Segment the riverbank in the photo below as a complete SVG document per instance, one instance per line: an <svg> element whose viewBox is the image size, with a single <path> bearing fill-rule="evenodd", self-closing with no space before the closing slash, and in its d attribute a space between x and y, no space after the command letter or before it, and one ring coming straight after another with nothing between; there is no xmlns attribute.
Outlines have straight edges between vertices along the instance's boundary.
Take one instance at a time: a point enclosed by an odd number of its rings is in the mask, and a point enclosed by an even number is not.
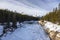
<svg viewBox="0 0 60 40"><path fill-rule="evenodd" d="M42 25L44 29L48 34L51 39L52 40L60 40L60 25L52 23L53 22L45 21L38 21L40 25Z"/></svg>

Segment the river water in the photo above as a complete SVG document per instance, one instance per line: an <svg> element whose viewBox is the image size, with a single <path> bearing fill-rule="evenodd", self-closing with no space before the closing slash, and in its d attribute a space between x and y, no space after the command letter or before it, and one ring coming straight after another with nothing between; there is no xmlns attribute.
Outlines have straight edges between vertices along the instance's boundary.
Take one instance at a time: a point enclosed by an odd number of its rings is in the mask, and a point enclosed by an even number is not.
<svg viewBox="0 0 60 40"><path fill-rule="evenodd" d="M17 26L21 25L22 27L21 28L17 28L12 34L7 34L7 35L2 37L2 40L50 40L50 38L49 37L41 26L37 21L26 21L24 22L19 24L19 22Z"/></svg>

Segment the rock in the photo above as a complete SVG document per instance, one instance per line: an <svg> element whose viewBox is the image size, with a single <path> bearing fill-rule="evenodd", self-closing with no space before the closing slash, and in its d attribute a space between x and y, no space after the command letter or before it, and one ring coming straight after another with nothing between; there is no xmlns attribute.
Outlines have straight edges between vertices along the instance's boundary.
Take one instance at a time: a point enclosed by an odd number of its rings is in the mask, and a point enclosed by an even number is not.
<svg viewBox="0 0 60 40"><path fill-rule="evenodd" d="M55 40L60 40L60 33L57 33Z"/></svg>
<svg viewBox="0 0 60 40"><path fill-rule="evenodd" d="M45 30L48 34L51 40L60 40L60 32L52 31L54 30L50 31L48 28L47 30Z"/></svg>
<svg viewBox="0 0 60 40"><path fill-rule="evenodd" d="M43 26L45 25L46 21L42 20L41 20L37 22Z"/></svg>
<svg viewBox="0 0 60 40"><path fill-rule="evenodd" d="M48 33L50 33L50 32L49 28L48 28L44 30Z"/></svg>
<svg viewBox="0 0 60 40"><path fill-rule="evenodd" d="M50 31L49 36L51 39L51 40L55 40L56 34L56 32L54 31Z"/></svg>

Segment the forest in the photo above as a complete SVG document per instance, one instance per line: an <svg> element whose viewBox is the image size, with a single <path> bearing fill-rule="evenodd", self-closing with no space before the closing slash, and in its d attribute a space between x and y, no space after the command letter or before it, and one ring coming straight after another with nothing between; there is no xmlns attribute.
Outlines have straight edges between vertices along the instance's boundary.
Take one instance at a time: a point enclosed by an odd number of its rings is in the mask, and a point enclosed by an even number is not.
<svg viewBox="0 0 60 40"><path fill-rule="evenodd" d="M58 7L54 8L52 12L47 13L46 15L41 17L42 20L44 20L52 22L58 24L60 24L60 5L59 3Z"/></svg>
<svg viewBox="0 0 60 40"><path fill-rule="evenodd" d="M0 9L0 23L9 22L17 21L15 22L19 21L20 22L33 20L38 20L40 18L36 17L25 15L21 13L15 12L17 11L14 12L7 9L3 10L4 9Z"/></svg>

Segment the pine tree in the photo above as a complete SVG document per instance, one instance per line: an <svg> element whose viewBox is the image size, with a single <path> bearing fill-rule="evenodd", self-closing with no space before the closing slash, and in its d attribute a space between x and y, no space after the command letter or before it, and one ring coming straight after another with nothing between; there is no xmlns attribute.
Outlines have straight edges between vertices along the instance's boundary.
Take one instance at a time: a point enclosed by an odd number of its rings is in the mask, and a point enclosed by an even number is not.
<svg viewBox="0 0 60 40"><path fill-rule="evenodd" d="M58 8L60 11L60 4L59 2Z"/></svg>
<svg viewBox="0 0 60 40"><path fill-rule="evenodd" d="M7 18L7 28L10 28L10 13L8 13Z"/></svg>
<svg viewBox="0 0 60 40"><path fill-rule="evenodd" d="M17 28L16 21L17 23L16 17L16 13L13 14L13 20L12 18L13 22L12 20L13 24L13 26L12 24L13 28Z"/></svg>

